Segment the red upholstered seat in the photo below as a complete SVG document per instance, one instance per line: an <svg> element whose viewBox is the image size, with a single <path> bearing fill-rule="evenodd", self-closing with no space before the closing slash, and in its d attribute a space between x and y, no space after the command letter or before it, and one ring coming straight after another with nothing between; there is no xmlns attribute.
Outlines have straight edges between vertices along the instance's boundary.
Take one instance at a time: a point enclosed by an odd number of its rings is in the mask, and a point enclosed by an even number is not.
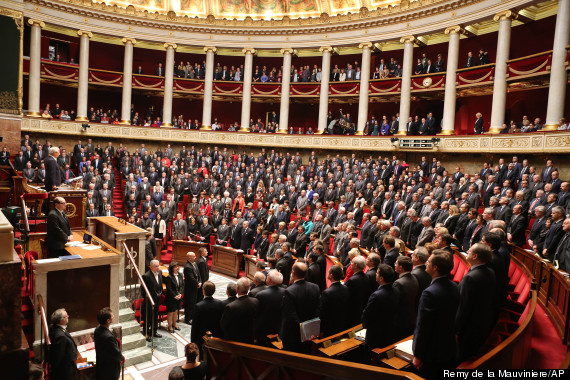
<svg viewBox="0 0 570 380"><path fill-rule="evenodd" d="M457 283L459 283L465 274L467 273L468 269L464 262L460 260L458 260L459 262L457 270L453 277L453 281Z"/></svg>
<svg viewBox="0 0 570 380"><path fill-rule="evenodd" d="M450 274L452 275L450 276L455 276L456 272L457 272L460 260L456 255L453 255L454 265L454 266Z"/></svg>
<svg viewBox="0 0 570 380"><path fill-rule="evenodd" d="M22 199L27 200L41 200L48 199L48 193L46 192L44 193L25 193L21 195Z"/></svg>
<svg viewBox="0 0 570 380"><path fill-rule="evenodd" d="M140 299L136 299L132 304L132 308L135 312L135 319L140 323L142 323L141 312L141 308L143 300L141 297Z"/></svg>

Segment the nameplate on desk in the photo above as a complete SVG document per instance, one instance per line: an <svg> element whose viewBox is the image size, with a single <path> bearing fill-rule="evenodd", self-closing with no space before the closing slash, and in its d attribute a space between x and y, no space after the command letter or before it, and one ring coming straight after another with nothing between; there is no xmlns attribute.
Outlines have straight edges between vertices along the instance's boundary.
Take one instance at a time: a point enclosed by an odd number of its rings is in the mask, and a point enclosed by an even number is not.
<svg viewBox="0 0 570 380"><path fill-rule="evenodd" d="M79 255L69 255L65 256L61 256L58 258L64 261L67 260L72 260L81 259L83 258Z"/></svg>

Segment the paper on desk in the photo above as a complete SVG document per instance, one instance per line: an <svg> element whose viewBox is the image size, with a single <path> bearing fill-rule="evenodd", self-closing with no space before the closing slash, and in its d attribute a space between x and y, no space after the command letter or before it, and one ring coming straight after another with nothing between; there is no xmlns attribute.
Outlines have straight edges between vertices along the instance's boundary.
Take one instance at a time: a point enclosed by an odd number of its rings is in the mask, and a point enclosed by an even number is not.
<svg viewBox="0 0 570 380"><path fill-rule="evenodd" d="M65 244L68 247L77 247L84 243L82 243L78 241L71 241L73 242L69 242Z"/></svg>
<svg viewBox="0 0 570 380"><path fill-rule="evenodd" d="M360 340L364 341L366 336L366 333L367 329L362 329L356 332L355 333L355 337Z"/></svg>
<svg viewBox="0 0 570 380"><path fill-rule="evenodd" d="M81 247L85 250L95 250L100 248L99 246L93 245L86 245L85 247Z"/></svg>
<svg viewBox="0 0 570 380"><path fill-rule="evenodd" d="M96 361L96 350L92 349L94 350L89 350L82 353L82 357L84 357L85 358L87 362L91 362L95 363Z"/></svg>
<svg viewBox="0 0 570 380"><path fill-rule="evenodd" d="M413 348L412 350L413 344L413 339L409 339L409 340L403 342L396 345L395 347L396 349L413 357Z"/></svg>
<svg viewBox="0 0 570 380"><path fill-rule="evenodd" d="M56 262L62 261L58 258L50 258L48 259L41 259L36 261L37 263L42 264Z"/></svg>

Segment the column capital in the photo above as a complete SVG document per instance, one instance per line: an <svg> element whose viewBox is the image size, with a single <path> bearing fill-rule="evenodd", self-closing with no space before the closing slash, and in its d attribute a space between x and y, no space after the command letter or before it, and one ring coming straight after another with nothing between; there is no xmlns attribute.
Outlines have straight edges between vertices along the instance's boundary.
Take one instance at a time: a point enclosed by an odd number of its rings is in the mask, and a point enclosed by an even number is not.
<svg viewBox="0 0 570 380"><path fill-rule="evenodd" d="M205 46L203 49L205 53L207 53L211 51L211 52L215 53L217 52L217 48L213 46Z"/></svg>
<svg viewBox="0 0 570 380"><path fill-rule="evenodd" d="M332 53L333 49L334 50L332 46L323 46L319 48L319 50L322 54L323 53L326 51Z"/></svg>
<svg viewBox="0 0 570 380"><path fill-rule="evenodd" d="M123 44L129 44L129 43L133 45L135 45L137 41L136 40L135 38L128 37L124 37L122 40Z"/></svg>
<svg viewBox="0 0 570 380"><path fill-rule="evenodd" d="M372 48L373 44L370 42L363 42L359 44L358 47L360 49L368 48L368 49Z"/></svg>
<svg viewBox="0 0 570 380"><path fill-rule="evenodd" d="M507 11L503 11L496 14L493 19L495 21L500 21L508 19L513 20L519 19L518 18L518 14L515 12L511 10L505 10Z"/></svg>
<svg viewBox="0 0 570 380"><path fill-rule="evenodd" d="M247 47L247 48L242 49L242 53L246 55L249 54L255 55L257 51L255 49L251 47Z"/></svg>
<svg viewBox="0 0 570 380"><path fill-rule="evenodd" d="M407 36L401 37L400 42L401 43L413 43L417 40L415 36L409 35L411 36Z"/></svg>
<svg viewBox="0 0 570 380"><path fill-rule="evenodd" d="M290 55L294 54L294 49L290 48L284 48L280 50L281 54L283 55L288 54L292 54Z"/></svg>
<svg viewBox="0 0 570 380"><path fill-rule="evenodd" d="M43 28L45 27L45 23L43 21L35 19L29 19L28 22L28 24L32 26L35 25L37 25L41 27L39 28Z"/></svg>
<svg viewBox="0 0 570 380"><path fill-rule="evenodd" d="M166 50L171 49L175 49L173 50L177 49L177 44L173 43L172 43L166 42L168 43L164 43L164 45L163 45Z"/></svg>
<svg viewBox="0 0 570 380"><path fill-rule="evenodd" d="M89 39L92 38L93 35L92 32L83 30L78 30L77 33L78 36L81 37L85 36L89 38Z"/></svg>
<svg viewBox="0 0 570 380"><path fill-rule="evenodd" d="M463 34L467 31L465 29L458 25L454 25L454 26L447 27L444 32L446 34L450 34L455 33L459 34Z"/></svg>

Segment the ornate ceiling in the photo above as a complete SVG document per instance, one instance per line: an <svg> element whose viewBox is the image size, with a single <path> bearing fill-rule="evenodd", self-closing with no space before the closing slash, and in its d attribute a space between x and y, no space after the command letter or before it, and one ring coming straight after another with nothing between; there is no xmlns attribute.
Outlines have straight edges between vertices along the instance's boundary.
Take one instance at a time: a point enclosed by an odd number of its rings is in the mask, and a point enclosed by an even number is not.
<svg viewBox="0 0 570 380"><path fill-rule="evenodd" d="M242 20L249 16L253 19L280 19L286 16L293 18L319 17L323 13L333 16L359 12L362 7L370 9L414 2L406 0L105 0L106 4L127 7L131 5L137 9L165 13L173 11L178 15L193 17L205 17L212 14L215 18L221 18Z"/></svg>

